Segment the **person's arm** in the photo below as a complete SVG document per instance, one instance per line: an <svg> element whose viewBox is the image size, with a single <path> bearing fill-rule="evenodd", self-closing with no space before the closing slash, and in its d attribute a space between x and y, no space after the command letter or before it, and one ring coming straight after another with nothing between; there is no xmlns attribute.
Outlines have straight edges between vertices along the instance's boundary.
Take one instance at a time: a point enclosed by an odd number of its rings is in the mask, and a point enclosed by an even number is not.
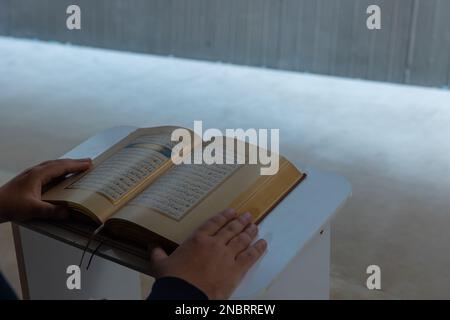
<svg viewBox="0 0 450 320"><path fill-rule="evenodd" d="M198 288L190 283L180 278L174 277L163 277L157 279L153 285L152 290L147 300L208 300L208 296L202 291Z"/></svg>
<svg viewBox="0 0 450 320"><path fill-rule="evenodd" d="M154 273L157 279L150 294L149 299L225 299L229 298L246 273L265 252L267 245L266 241L261 239L252 244L257 235L258 229L256 225L251 222L251 216L248 212L238 217L234 209L227 209L207 221L185 242L181 245L169 256L160 248L155 248L151 254L151 260Z"/></svg>
<svg viewBox="0 0 450 320"><path fill-rule="evenodd" d="M63 160L48 161L27 170L17 176L0 188L0 222L15 221L21 221L33 218L63 218L67 216L68 212L67 208L50 204L41 200L42 187L53 179L61 176L86 170L91 166L91 159L85 159L77 160L65 159ZM16 295L10 286L0 273L0 300L13 300L17 299Z"/></svg>
<svg viewBox="0 0 450 320"><path fill-rule="evenodd" d="M0 301L5 300L17 300L17 297L15 293L8 283L0 273Z"/></svg>

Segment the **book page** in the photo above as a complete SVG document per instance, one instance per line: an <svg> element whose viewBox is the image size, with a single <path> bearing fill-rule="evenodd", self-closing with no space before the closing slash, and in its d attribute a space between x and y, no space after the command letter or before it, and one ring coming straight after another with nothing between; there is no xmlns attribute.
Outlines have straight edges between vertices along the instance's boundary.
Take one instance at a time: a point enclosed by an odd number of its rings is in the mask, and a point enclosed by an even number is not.
<svg viewBox="0 0 450 320"><path fill-rule="evenodd" d="M172 166L171 157L172 147L178 143L171 141L171 134L177 127L165 127L141 129L134 132L107 150L95 159L93 168L87 172L69 177L46 192L43 196L43 200L55 203L65 203L76 210L84 213L100 224L105 222L111 215L145 188Z"/></svg>
<svg viewBox="0 0 450 320"><path fill-rule="evenodd" d="M128 204L132 205L141 206L150 209L154 209L174 219L179 220L183 218L187 213L190 210L237 169L240 165L206 165L182 164L172 168Z"/></svg>
<svg viewBox="0 0 450 320"><path fill-rule="evenodd" d="M281 157L280 164L280 171L274 176L261 176L262 165L258 164L185 164L173 166L144 189L138 195L110 217L107 223L107 230L118 237L123 237L137 243L147 243L154 242L156 238L173 243L179 244L189 237L196 228L213 215L229 207L235 208L239 213L250 211L255 221L259 221L301 178L302 174L286 160ZM242 155L235 149L234 157L242 156L246 160L246 154ZM226 152L225 158L234 154ZM219 152L218 157L225 156Z"/></svg>
<svg viewBox="0 0 450 320"><path fill-rule="evenodd" d="M151 149L130 147L128 146L123 149L102 163L96 168L71 185L66 188L71 189L81 189L88 190L99 193L114 203L118 201L126 194L134 188L161 165L167 158L157 151Z"/></svg>
<svg viewBox="0 0 450 320"><path fill-rule="evenodd" d="M67 187L69 189L80 189L89 190L100 194L112 202L115 203L141 183L166 161L170 158L172 145L174 144L167 135L152 135L138 137L118 152L103 162L92 171L82 177L77 181Z"/></svg>

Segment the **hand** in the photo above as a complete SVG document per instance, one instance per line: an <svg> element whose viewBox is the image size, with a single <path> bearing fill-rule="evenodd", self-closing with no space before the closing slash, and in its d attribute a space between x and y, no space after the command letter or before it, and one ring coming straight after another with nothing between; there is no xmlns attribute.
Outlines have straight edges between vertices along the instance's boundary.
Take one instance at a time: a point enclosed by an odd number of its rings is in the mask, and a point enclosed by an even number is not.
<svg viewBox="0 0 450 320"><path fill-rule="evenodd" d="M251 223L251 216L248 212L238 217L234 209L228 209L215 216L202 225L188 240L181 245L169 256L160 248L152 249L151 260L156 277L172 276L180 278L190 283L200 289L211 299L225 299L229 297L247 272L262 255L265 251L267 246L266 241L261 239L251 245L251 243L257 234L257 226Z"/></svg>
<svg viewBox="0 0 450 320"><path fill-rule="evenodd" d="M23 172L14 178L2 187L0 187L0 222L9 221L21 221L33 218L63 218L67 217L69 213L66 207L54 205L41 200L42 188L53 179L64 176L70 173L77 173L88 169L91 165L91 159L82 159L78 160L64 159L44 162Z"/></svg>

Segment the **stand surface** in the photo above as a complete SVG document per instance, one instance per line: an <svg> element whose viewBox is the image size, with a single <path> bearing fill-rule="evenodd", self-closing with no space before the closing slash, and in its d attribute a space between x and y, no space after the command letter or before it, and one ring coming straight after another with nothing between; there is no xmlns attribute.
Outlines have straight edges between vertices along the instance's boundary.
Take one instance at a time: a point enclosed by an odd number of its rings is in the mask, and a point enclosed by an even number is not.
<svg viewBox="0 0 450 320"><path fill-rule="evenodd" d="M320 171L303 166L294 159L290 159L296 166L307 172L308 177L283 200L262 222L259 226L260 232L258 236L268 240L268 251L247 274L231 298L243 298L256 297L269 288L296 257L301 257L311 241L317 237L322 230L326 230L328 245L326 255L329 259L329 220L351 195L351 187L346 179L334 174ZM136 129L135 127L114 127L92 137L87 140L63 156L63 158L81 158L88 157L95 158L108 148ZM32 221L21 225L21 226L56 239L77 248L82 249L86 244L86 238L71 232L43 222ZM96 255L117 263L133 270L148 274L149 261L121 250L103 245ZM90 247L96 248L95 240ZM330 270L328 265L326 270Z"/></svg>

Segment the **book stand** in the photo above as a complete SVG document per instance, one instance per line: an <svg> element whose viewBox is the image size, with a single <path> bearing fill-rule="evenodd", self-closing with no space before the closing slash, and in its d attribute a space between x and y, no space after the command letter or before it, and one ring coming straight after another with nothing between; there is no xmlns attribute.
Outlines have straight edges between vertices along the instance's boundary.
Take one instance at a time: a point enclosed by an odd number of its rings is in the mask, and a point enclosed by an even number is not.
<svg viewBox="0 0 450 320"><path fill-rule="evenodd" d="M268 241L268 251L247 274L232 296L231 299L328 299L330 292L330 220L351 195L351 187L347 180L337 175L302 166L293 159L289 159L297 166L307 173L308 177L283 200L262 222L259 227L259 236ZM140 273L149 274L149 261L129 251L105 245L100 246L88 270L86 267L92 251L98 246L97 240L92 242L81 267L81 289L68 290L66 283L70 274L66 273L68 265L78 265L87 242L87 238L51 223L40 221L30 221L13 227L16 252L23 295L24 299L141 299L143 294L141 290ZM90 138L62 157L74 158L95 157L135 129L134 127L114 127Z"/></svg>

